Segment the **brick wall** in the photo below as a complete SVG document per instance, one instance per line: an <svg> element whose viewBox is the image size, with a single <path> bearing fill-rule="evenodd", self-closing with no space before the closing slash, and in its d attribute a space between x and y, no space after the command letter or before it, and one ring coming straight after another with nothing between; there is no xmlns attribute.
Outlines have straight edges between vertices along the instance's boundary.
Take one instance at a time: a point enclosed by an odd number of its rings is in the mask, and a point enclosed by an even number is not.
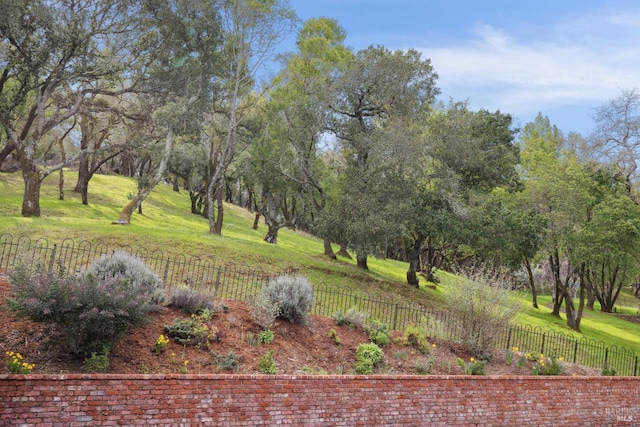
<svg viewBox="0 0 640 427"><path fill-rule="evenodd" d="M627 377L530 377L402 376L361 376L165 375L94 375L0 375L0 425L78 426L93 425L214 425L235 426L288 424L294 426L434 426L474 425L535 426L625 426L640 425L640 378Z"/></svg>

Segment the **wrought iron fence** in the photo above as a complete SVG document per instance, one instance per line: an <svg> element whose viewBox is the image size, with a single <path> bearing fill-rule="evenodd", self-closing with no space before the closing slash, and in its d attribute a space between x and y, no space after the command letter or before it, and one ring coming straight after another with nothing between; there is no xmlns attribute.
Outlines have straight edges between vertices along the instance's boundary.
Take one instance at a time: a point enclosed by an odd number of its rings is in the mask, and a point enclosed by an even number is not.
<svg viewBox="0 0 640 427"><path fill-rule="evenodd" d="M111 247L105 244L65 239L61 242L52 244L45 238L32 239L26 236L16 237L7 233L0 235L0 273L10 271L23 253L38 261L48 271L61 267L68 271L79 272L86 268L98 257L122 250L141 258L148 267L158 274L168 288L184 285L211 292L215 298L230 300L249 301L259 292L264 283L274 276L259 268L248 268L231 263L219 264L212 258L188 257L184 255L169 255L159 251L150 251L142 247L121 246ZM393 330L402 330L409 324L419 324L426 327L431 337L455 341L464 335L461 330L463 323L445 310L428 305L413 304L397 299L374 296L361 291L346 290L339 292L322 284L315 284L313 314L330 317L339 311L345 312L352 307L367 314L369 318L384 322ZM528 325L514 325L503 331L495 331L497 347L507 349L516 347L523 352L539 353L563 357L565 361L595 368L601 368L606 365L615 369L619 375L638 375L638 358L633 351L614 346L608 347L602 342L583 338L577 339L570 334L544 330Z"/></svg>

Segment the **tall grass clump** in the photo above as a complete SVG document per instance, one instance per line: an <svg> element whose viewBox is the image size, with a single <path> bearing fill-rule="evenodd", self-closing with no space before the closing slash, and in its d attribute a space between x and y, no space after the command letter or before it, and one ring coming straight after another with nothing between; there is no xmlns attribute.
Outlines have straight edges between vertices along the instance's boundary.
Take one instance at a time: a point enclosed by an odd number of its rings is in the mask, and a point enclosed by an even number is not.
<svg viewBox="0 0 640 427"><path fill-rule="evenodd" d="M482 273L474 273L461 278L454 283L444 288L444 297L446 308L452 316L456 326L453 338L463 344L467 350L480 359L489 358L499 335L511 322L520 309L521 305L517 295L511 291L508 283L500 278L494 278Z"/></svg>
<svg viewBox="0 0 640 427"><path fill-rule="evenodd" d="M14 296L8 299L9 306L16 312L37 322L44 323L51 327L53 334L50 338L53 344L73 353L88 356L110 346L114 340L130 328L147 321L149 312L158 308L156 295L160 288L157 282L141 282L127 279L132 273L125 268L122 274L107 274L95 275L91 272L96 266L92 265L88 272L77 275L71 275L61 266L51 273L46 272L43 266L24 257L20 257L14 271L9 277ZM142 271L136 263L135 274ZM99 260L95 262L99 267L104 260ZM150 272L143 272L148 277Z"/></svg>
<svg viewBox="0 0 640 427"><path fill-rule="evenodd" d="M271 280L262 288L260 298L264 298L279 309L278 317L289 321L296 324L305 324L314 302L313 287L309 280L302 276L281 275Z"/></svg>

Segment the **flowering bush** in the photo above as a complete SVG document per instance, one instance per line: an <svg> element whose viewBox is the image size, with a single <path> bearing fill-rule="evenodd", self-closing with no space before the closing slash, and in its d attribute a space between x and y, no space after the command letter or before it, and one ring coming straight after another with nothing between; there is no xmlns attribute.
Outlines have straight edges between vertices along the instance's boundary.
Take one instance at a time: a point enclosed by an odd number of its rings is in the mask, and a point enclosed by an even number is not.
<svg viewBox="0 0 640 427"><path fill-rule="evenodd" d="M9 305L14 311L35 321L48 324L59 334L54 344L74 353L87 356L102 350L104 346L110 346L113 340L132 327L145 321L148 317L149 312L158 308L160 286L154 275L147 269L145 274L142 262L131 257L125 262L120 259L98 259L90 268L91 272L78 275L69 275L61 266L53 273L43 272L43 268L37 269L21 263L29 263L29 259L21 259L10 279L14 297L8 300Z"/></svg>
<svg viewBox="0 0 640 427"><path fill-rule="evenodd" d="M8 351L5 353L7 357L6 365L10 373L15 374L28 374L32 371L35 366L34 364L30 364L23 360L23 356L19 353L15 353L12 351Z"/></svg>

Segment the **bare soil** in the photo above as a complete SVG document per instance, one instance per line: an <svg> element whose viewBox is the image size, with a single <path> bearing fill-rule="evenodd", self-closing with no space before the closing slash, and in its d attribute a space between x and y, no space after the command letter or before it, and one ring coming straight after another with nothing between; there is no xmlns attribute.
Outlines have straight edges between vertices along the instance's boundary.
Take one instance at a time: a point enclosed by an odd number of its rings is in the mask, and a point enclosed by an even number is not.
<svg viewBox="0 0 640 427"><path fill-rule="evenodd" d="M219 341L215 340L207 347L186 346L170 341L165 351L159 355L152 350L160 334L165 334L164 327L179 317L189 317L187 313L168 307L152 315L149 323L133 329L115 343L109 355L109 373L125 374L178 373L186 365L187 372L200 374L233 373L258 374L260 357L271 350L279 374L354 374L355 355L358 345L370 341L364 331L337 325L333 319L312 315L307 325L296 325L281 320L273 330L275 338L272 344L251 344L250 334L256 335L261 329L253 321L248 304L234 301L225 301L228 311L218 313L209 323L209 327L218 331ZM84 360L61 352L51 345L46 326L17 316L6 307L5 297L10 295L11 289L6 277L0 276L0 353L3 357L7 351L20 352L28 363L36 364L33 373L53 374L87 373ZM434 359L432 374L463 375L465 371L455 362L459 357L467 361L472 357L456 345L430 340L430 354L426 356L406 345L399 345L401 334L394 331L391 344L382 348L385 354L384 363L375 370L374 374L401 375L416 375L416 363L430 357ZM531 375L531 361L521 368L505 364L505 352L497 349L485 369L486 375ZM237 370L221 370L215 362L214 355L228 356L232 353L238 358ZM567 364L564 375L601 375L598 370ZM334 330L339 342L330 337L330 330ZM8 373L7 369L2 365L0 372Z"/></svg>

